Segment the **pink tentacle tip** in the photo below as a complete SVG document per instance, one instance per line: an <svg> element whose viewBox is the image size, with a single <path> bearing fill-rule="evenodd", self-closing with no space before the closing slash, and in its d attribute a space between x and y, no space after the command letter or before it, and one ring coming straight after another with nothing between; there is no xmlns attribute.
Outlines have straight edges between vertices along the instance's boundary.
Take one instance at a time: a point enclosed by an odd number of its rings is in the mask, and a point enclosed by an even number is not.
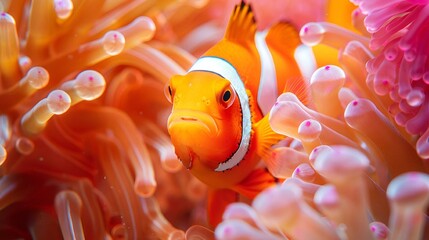
<svg viewBox="0 0 429 240"><path fill-rule="evenodd" d="M429 85L429 72L425 72L422 77L423 80L425 84Z"/></svg>
<svg viewBox="0 0 429 240"><path fill-rule="evenodd" d="M427 129L425 133L418 139L416 146L417 152L421 158L426 159L424 160L429 161L429 129Z"/></svg>
<svg viewBox="0 0 429 240"><path fill-rule="evenodd" d="M395 178L389 185L387 191L388 198L392 201L399 203L404 203L413 204L413 205L417 202L426 202L429 197L429 175L423 173L417 172L410 172L401 175Z"/></svg>
<svg viewBox="0 0 429 240"><path fill-rule="evenodd" d="M227 226L228 227L224 227L223 230L223 236L226 237L224 236L229 236L233 233L233 229L231 227Z"/></svg>
<svg viewBox="0 0 429 240"><path fill-rule="evenodd" d="M389 53L385 55L387 60L391 61L395 59L396 56L392 54Z"/></svg>
<svg viewBox="0 0 429 240"><path fill-rule="evenodd" d="M333 185L325 185L321 187L320 187L315 194L314 199L315 203L320 206L327 207L334 207L338 205L339 203L339 196L337 191Z"/></svg>
<svg viewBox="0 0 429 240"><path fill-rule="evenodd" d="M389 231L388 227L384 224L380 222L373 222L371 223L370 224L370 230L376 238L377 239L385 239L388 237Z"/></svg>
<svg viewBox="0 0 429 240"><path fill-rule="evenodd" d="M354 106L357 106L358 105L358 101L356 100L352 102L353 107Z"/></svg>
<svg viewBox="0 0 429 240"><path fill-rule="evenodd" d="M305 34L308 33L309 29L308 27L304 27L304 29L303 30Z"/></svg>
<svg viewBox="0 0 429 240"><path fill-rule="evenodd" d="M314 165L314 163L317 157L324 151L330 151L333 149L330 146L326 145L320 145L313 149L309 156L309 159L310 163Z"/></svg>
<svg viewBox="0 0 429 240"><path fill-rule="evenodd" d="M418 179L419 178L419 174L416 172L410 172L408 176L409 176L409 179L414 181Z"/></svg>
<svg viewBox="0 0 429 240"><path fill-rule="evenodd" d="M317 139L320 135L322 130L322 127L320 123L315 120L305 120L299 125L298 129L298 133L301 140L304 141L308 142L309 141L313 141Z"/></svg>
<svg viewBox="0 0 429 240"><path fill-rule="evenodd" d="M323 176L328 178L333 181L342 181L346 178L348 178L361 175L369 166L369 160L364 153L357 149L351 147L339 145L334 145L336 146L331 146L332 151L322 151L316 158L314 162L314 169L318 172Z"/></svg>
<svg viewBox="0 0 429 240"><path fill-rule="evenodd" d="M331 67L329 65L325 66L324 70L325 69L326 70L330 70Z"/></svg>

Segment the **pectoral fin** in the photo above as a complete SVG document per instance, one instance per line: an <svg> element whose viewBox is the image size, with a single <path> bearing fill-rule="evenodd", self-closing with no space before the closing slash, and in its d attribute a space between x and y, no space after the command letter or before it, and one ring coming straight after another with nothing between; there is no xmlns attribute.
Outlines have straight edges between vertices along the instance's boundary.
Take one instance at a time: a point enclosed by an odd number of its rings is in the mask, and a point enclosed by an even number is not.
<svg viewBox="0 0 429 240"><path fill-rule="evenodd" d="M279 134L273 131L269 123L269 114L265 116L259 121L255 124L254 125L255 136L257 152L258 155L263 158L267 158L268 155L272 146L285 138L285 136Z"/></svg>
<svg viewBox="0 0 429 240"><path fill-rule="evenodd" d="M258 194L265 189L270 187L276 184L277 183L277 179L270 174L267 169L258 168L260 169L256 169L252 172L241 182L237 185L233 187L233 191L234 190L246 197L251 199L255 198L257 194Z"/></svg>

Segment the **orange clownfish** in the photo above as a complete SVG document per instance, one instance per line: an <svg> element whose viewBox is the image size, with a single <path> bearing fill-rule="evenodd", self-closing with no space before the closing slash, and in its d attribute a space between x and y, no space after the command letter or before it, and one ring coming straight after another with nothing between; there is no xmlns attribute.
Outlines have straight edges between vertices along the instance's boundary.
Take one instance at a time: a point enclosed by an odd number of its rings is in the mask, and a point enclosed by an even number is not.
<svg viewBox="0 0 429 240"><path fill-rule="evenodd" d="M214 225L220 222L224 208L230 203L236 201L239 194L251 199L264 189L276 183L276 179L257 163L269 152L270 148L284 137L273 132L269 125L268 114L280 93L287 91L295 93L304 103L307 99L306 84L294 59L294 52L300 43L297 31L288 23L279 23L267 31L257 32L255 19L250 5L242 3L236 6L230 19L224 38L197 60L185 75L173 76L166 88L166 94L172 104L172 112L168 119L168 130L177 155L185 167L195 176L211 188L208 201L209 222Z"/></svg>

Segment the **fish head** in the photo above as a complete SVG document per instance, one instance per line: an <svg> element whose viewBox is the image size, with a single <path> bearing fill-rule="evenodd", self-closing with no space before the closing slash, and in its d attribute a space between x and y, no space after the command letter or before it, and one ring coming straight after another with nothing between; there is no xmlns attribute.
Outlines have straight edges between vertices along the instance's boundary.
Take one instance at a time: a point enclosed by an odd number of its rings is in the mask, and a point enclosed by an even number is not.
<svg viewBox="0 0 429 240"><path fill-rule="evenodd" d="M198 169L212 171L217 168L220 163L225 161L237 150L241 137L241 109L239 101L234 90L229 81L216 74L209 72L197 71L199 72L190 72L183 76L174 76L170 81L165 91L167 97L172 104L172 111L168 119L168 130L177 155L187 169L192 170L194 165L198 163Z"/></svg>

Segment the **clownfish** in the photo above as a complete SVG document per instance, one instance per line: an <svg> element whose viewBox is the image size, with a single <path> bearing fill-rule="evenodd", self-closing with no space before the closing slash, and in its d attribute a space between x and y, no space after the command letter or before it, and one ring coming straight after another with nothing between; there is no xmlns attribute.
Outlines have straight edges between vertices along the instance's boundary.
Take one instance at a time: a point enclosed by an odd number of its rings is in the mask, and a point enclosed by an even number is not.
<svg viewBox="0 0 429 240"><path fill-rule="evenodd" d="M272 176L264 167L260 167L261 159L269 153L272 146L285 138L272 130L269 124L269 112L279 95L284 92L293 92L304 104L308 99L308 93L305 81L294 58L294 51L300 44L299 35L295 28L288 23L278 23L268 30L260 32L256 32L256 22L250 5L243 3L236 5L230 19L224 37L195 62L186 74L173 76L165 89L165 93L172 105L172 111L168 119L167 126L176 154L184 166L196 177L210 187L208 202L208 211L209 223L215 226L221 221L223 212L228 204L238 200L239 194L252 199L262 190L276 183L277 179Z"/></svg>

